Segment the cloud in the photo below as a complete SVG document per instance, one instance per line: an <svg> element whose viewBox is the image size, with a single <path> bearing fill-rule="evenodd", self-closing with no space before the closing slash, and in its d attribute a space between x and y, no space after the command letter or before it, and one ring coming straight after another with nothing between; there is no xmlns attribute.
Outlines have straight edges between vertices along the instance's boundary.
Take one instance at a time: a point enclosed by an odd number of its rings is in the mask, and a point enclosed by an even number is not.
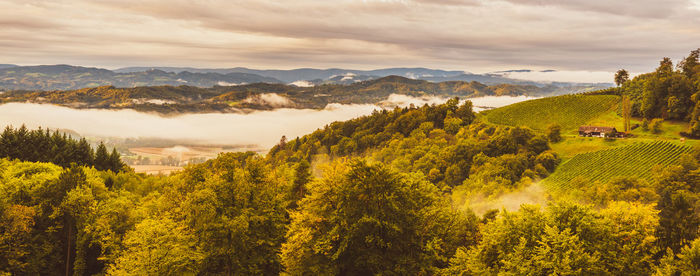
<svg viewBox="0 0 700 276"><path fill-rule="evenodd" d="M208 67L230 67L241 66L267 68L340 67L367 69L395 66L420 66L483 72L516 68L549 69L576 71L614 71L622 67L635 71L651 70L663 55L678 59L700 45L700 11L684 0L658 1L646 0L638 1L470 0L340 0L336 1L306 0L295 1L251 0L230 1L210 0L203 2L184 0L104 0L28 1L10 0L0 3L0 60L4 63L35 64L60 63L115 67L135 65L152 66L162 65Z"/></svg>
<svg viewBox="0 0 700 276"><path fill-rule="evenodd" d="M303 80L299 80L291 83L289 84L299 87L312 87L315 85L309 81Z"/></svg>
<svg viewBox="0 0 700 276"><path fill-rule="evenodd" d="M256 104L269 106L274 107L290 107L294 105L294 104L291 100L284 96L273 93L261 93L263 94L258 94L250 96L243 100L243 102Z"/></svg>
<svg viewBox="0 0 700 276"><path fill-rule="evenodd" d="M610 72L600 71L564 71L560 70L556 71L549 71L545 70L543 71L517 72L509 72L501 74L507 77L517 79L523 79L537 81L549 82L553 81L574 82L597 83L597 82L612 83L612 76Z"/></svg>
<svg viewBox="0 0 700 276"><path fill-rule="evenodd" d="M506 0L509 2L520 4L539 6L557 6L572 10L606 14L621 15L645 18L665 18L687 9L693 5L692 1L688 0L663 0L665 1L651 0L621 1L597 0Z"/></svg>

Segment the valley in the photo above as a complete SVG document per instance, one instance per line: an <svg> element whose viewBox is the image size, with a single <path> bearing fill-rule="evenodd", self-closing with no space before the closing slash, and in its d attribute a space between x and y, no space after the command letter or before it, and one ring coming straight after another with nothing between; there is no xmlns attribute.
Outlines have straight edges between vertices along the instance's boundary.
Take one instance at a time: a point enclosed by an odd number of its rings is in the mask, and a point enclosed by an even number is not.
<svg viewBox="0 0 700 276"><path fill-rule="evenodd" d="M50 1L0 0L0 276L21 275L76 276L178 275L351 276L513 276L581 276L585 275L700 276L700 0L636 1L411 0L275 1L70 0Z"/></svg>
<svg viewBox="0 0 700 276"><path fill-rule="evenodd" d="M0 118L5 126L18 126L25 125L31 128L43 127L54 130L59 129L75 137L84 137L95 146L102 141L109 146L117 148L126 164L132 166L136 172L159 173L168 173L182 169L186 164L196 164L216 157L219 153L230 152L252 151L264 154L284 136L290 139L301 136L330 123L370 115L376 110L399 108L429 104L443 104L448 98L434 97L414 97L397 94L392 94L375 104L330 104L321 110L307 109L279 108L272 110L253 111L245 114L234 113L230 114L217 113L183 114L164 117L156 114L139 112L127 109L116 110L102 109L77 109L45 104L8 103L0 106ZM525 96L488 96L484 97L469 98L476 111L491 109L532 98Z"/></svg>

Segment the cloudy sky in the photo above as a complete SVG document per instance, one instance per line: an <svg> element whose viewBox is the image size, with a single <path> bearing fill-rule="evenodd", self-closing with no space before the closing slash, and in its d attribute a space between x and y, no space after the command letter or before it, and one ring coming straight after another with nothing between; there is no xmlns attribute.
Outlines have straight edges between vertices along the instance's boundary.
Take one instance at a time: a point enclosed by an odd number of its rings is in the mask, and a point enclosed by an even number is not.
<svg viewBox="0 0 700 276"><path fill-rule="evenodd" d="M300 67L370 69L389 67L424 67L482 72L523 68L574 71L608 72L622 67L637 72L650 71L664 55L678 60L700 45L700 0L642 0L626 1L592 0L301 0L294 1L276 0L58 0L0 0L0 62L25 65L59 63L110 68L133 66L249 67L287 69Z"/></svg>

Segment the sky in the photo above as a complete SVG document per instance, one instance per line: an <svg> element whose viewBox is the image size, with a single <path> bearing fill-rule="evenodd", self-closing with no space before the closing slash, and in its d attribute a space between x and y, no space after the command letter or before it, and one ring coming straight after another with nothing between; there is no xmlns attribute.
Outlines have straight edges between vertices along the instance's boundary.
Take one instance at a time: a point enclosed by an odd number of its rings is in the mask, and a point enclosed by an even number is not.
<svg viewBox="0 0 700 276"><path fill-rule="evenodd" d="M553 69L598 79L622 67L634 73L652 71L663 56L678 60L700 46L700 0L645 0L623 1L597 0L242 0L55 0L0 0L0 63L25 65L48 64L68 64L112 69L129 66L185 66L205 68L247 67L264 69L321 68L372 69L391 67L422 67L465 71L477 73L524 68L538 70ZM558 78L571 78L560 72Z"/></svg>

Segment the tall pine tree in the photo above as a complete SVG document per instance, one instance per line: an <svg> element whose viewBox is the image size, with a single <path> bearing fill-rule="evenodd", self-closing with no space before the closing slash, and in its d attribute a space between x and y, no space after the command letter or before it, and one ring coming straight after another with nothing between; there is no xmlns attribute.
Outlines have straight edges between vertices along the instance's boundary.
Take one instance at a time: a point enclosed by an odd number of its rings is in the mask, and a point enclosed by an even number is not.
<svg viewBox="0 0 700 276"><path fill-rule="evenodd" d="M94 167L99 170L106 170L110 169L111 165L110 157L106 147L102 141L97 148L95 155L94 163Z"/></svg>

